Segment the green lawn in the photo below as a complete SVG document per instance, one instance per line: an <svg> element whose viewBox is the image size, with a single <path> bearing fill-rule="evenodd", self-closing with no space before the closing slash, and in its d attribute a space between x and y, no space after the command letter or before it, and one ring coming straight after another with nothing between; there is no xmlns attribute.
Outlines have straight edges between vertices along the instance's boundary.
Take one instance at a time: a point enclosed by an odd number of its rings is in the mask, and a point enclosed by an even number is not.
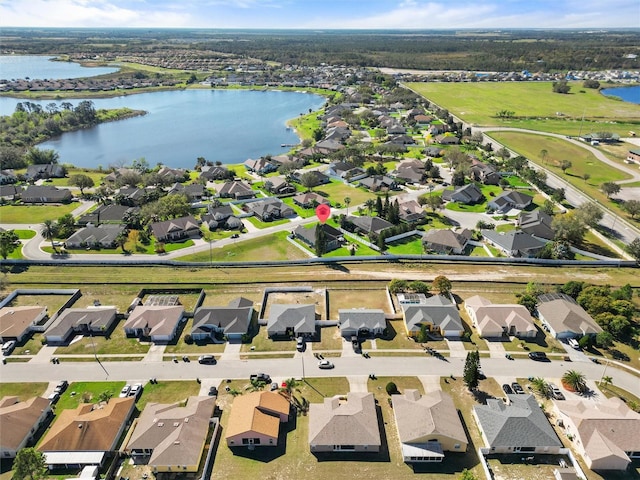
<svg viewBox="0 0 640 480"><path fill-rule="evenodd" d="M27 240L32 238L36 236L36 232L32 230L15 229L14 231L20 240Z"/></svg>
<svg viewBox="0 0 640 480"><path fill-rule="evenodd" d="M56 410L60 411L64 409L75 409L82 403L97 403L100 395L105 392L109 392L114 397L118 397L119 392L126 383L123 381L116 381L114 382L72 382L67 389L61 396L56 405Z"/></svg>
<svg viewBox="0 0 640 480"><path fill-rule="evenodd" d="M146 383L142 394L137 404L138 409L142 411L147 403L167 403L184 402L191 396L198 396L200 389L200 385L194 380L188 381L159 381L156 384Z"/></svg>
<svg viewBox="0 0 640 480"><path fill-rule="evenodd" d="M261 326L251 341L251 343L243 343L241 346L241 352L248 352L252 351L259 352L279 352L281 351L285 352L289 351L294 352L296 349L296 341L289 339L281 339L273 340L268 337L266 326Z"/></svg>
<svg viewBox="0 0 640 480"><path fill-rule="evenodd" d="M88 169L76 168L68 168L67 172L67 176L64 178L55 178L50 180L52 181L47 183L50 185L59 186L65 186L63 187L73 186L69 184L69 178L73 175L78 174L82 174L90 177L94 182L96 188L103 182L104 177L108 175L109 172Z"/></svg>
<svg viewBox="0 0 640 480"><path fill-rule="evenodd" d="M35 383L25 382L21 382L19 383L0 383L0 398L7 396L17 396L21 400L25 400L32 397L43 395L48 385L46 382Z"/></svg>
<svg viewBox="0 0 640 480"><path fill-rule="evenodd" d="M262 229L289 223L291 220L285 218L269 222L263 222L256 217L252 216L244 219L248 221L257 228Z"/></svg>
<svg viewBox="0 0 640 480"><path fill-rule="evenodd" d="M356 206L362 204L367 200L376 198L375 194L363 188L351 186L340 181L332 180L327 184L318 186L313 189L313 191L328 197L333 206L338 203L344 206L344 199L347 197L351 198L350 211Z"/></svg>
<svg viewBox="0 0 640 480"><path fill-rule="evenodd" d="M80 205L76 201L69 204L53 205L6 205L0 206L0 223L16 224L20 223L27 224L31 227L38 228L42 228L40 224L49 219L54 220L72 211Z"/></svg>
<svg viewBox="0 0 640 480"><path fill-rule="evenodd" d="M412 235L412 236L396 241L388 245L387 251L392 254L404 254L402 255L411 254L420 255L424 253L424 250L421 236L416 235Z"/></svg>

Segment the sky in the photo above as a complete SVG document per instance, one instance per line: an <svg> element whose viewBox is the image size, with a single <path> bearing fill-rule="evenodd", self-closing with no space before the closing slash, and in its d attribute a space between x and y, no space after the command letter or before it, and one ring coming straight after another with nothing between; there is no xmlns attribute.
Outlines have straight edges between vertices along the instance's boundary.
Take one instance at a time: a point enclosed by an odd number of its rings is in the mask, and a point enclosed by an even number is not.
<svg viewBox="0 0 640 480"><path fill-rule="evenodd" d="M119 27L281 29L408 29L513 28L640 28L640 0L0 0L0 27Z"/></svg>

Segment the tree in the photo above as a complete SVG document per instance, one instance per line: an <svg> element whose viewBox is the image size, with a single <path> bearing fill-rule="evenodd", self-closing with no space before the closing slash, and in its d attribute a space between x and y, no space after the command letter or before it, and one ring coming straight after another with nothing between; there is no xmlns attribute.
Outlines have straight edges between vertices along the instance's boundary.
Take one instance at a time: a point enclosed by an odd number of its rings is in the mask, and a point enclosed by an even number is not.
<svg viewBox="0 0 640 480"><path fill-rule="evenodd" d="M585 224L592 228L596 227L602 219L604 214L601 208L594 203L588 202L582 204L576 209L576 213L582 220Z"/></svg>
<svg viewBox="0 0 640 480"><path fill-rule="evenodd" d="M568 94L571 88L566 80L561 80L559 81L554 81L552 85L553 91L554 93L567 94Z"/></svg>
<svg viewBox="0 0 640 480"><path fill-rule="evenodd" d="M318 178L316 173L312 171L303 173L300 177L300 181L301 185L305 187L309 192L314 187L318 185Z"/></svg>
<svg viewBox="0 0 640 480"><path fill-rule="evenodd" d="M115 241L116 245L121 248L123 253L127 253L126 249L125 251L125 246L128 240L128 234L126 230L124 230L116 237Z"/></svg>
<svg viewBox="0 0 640 480"><path fill-rule="evenodd" d="M53 221L53 220L48 219L43 222L42 236L43 235L45 239L51 241L52 248L57 254L57 249L55 245L54 239L56 235L57 231L57 227Z"/></svg>
<svg viewBox="0 0 640 480"><path fill-rule="evenodd" d="M5 260L20 244L18 235L16 234L14 230L4 230L0 232L0 256Z"/></svg>
<svg viewBox="0 0 640 480"><path fill-rule="evenodd" d="M631 217L633 220L636 216L636 215L640 214L640 201L638 200L626 200L622 206L622 207Z"/></svg>
<svg viewBox="0 0 640 480"><path fill-rule="evenodd" d="M586 172L582 174L582 177L585 183L591 178L591 175L588 173Z"/></svg>
<svg viewBox="0 0 640 480"><path fill-rule="evenodd" d="M532 387L535 392L544 397L549 397L549 388L548 383L543 379L545 378L537 377L531 380Z"/></svg>
<svg viewBox="0 0 640 480"><path fill-rule="evenodd" d="M321 257L327 250L327 244L328 242L326 233L324 229L321 224L317 224L315 231L315 252L318 257Z"/></svg>
<svg viewBox="0 0 640 480"><path fill-rule="evenodd" d="M610 332L603 330L604 331L598 333L596 336L596 342L599 347L604 348L608 348L612 346L614 342L614 338L612 334Z"/></svg>
<svg viewBox="0 0 640 480"><path fill-rule="evenodd" d="M434 212L438 209L443 205L443 201L441 196L437 195L435 196L430 196L425 199L425 204Z"/></svg>
<svg viewBox="0 0 640 480"><path fill-rule="evenodd" d="M554 189L551 197L554 201L558 203L562 203L565 199L566 197L566 193L564 188L558 188Z"/></svg>
<svg viewBox="0 0 640 480"><path fill-rule="evenodd" d="M575 370L569 370L563 374L562 379L562 383L572 391L581 392L585 391L586 387L585 379L585 375Z"/></svg>
<svg viewBox="0 0 640 480"><path fill-rule="evenodd" d="M555 240L563 240L573 244L580 244L582 241L587 231L587 226L584 222L584 219L575 211L556 217L551 224L555 232Z"/></svg>
<svg viewBox="0 0 640 480"><path fill-rule="evenodd" d="M389 288L389 293L394 294L405 291L408 289L408 282L405 280L397 279L393 279L389 284L388 288Z"/></svg>
<svg viewBox="0 0 640 480"><path fill-rule="evenodd" d="M46 461L43 453L32 447L28 448L23 448L19 450L14 461L13 466L14 472L13 479L18 480L38 480L46 477Z"/></svg>
<svg viewBox="0 0 640 480"><path fill-rule="evenodd" d="M639 263L640 263L640 238L636 238L629 244L626 247L627 252Z"/></svg>
<svg viewBox="0 0 640 480"><path fill-rule="evenodd" d="M393 382L388 382L385 387L385 389L388 395L391 395L399 393L397 387L397 385Z"/></svg>
<svg viewBox="0 0 640 480"><path fill-rule="evenodd" d="M452 282L446 277L441 275L436 277L433 281L432 285L432 289L440 294L447 294L451 291L452 287Z"/></svg>
<svg viewBox="0 0 640 480"><path fill-rule="evenodd" d="M566 173L566 170L570 169L572 166L572 162L568 160L564 159L560 161L560 165L559 166L563 172L564 173Z"/></svg>
<svg viewBox="0 0 640 480"><path fill-rule="evenodd" d="M548 152L546 149L542 149L539 154L540 158L544 165L546 162L546 160L548 156Z"/></svg>
<svg viewBox="0 0 640 480"><path fill-rule="evenodd" d="M478 477L472 472L465 468L461 473L459 480L478 480Z"/></svg>
<svg viewBox="0 0 640 480"><path fill-rule="evenodd" d="M601 380L602 387L606 388L613 383L613 378L610 376L603 376Z"/></svg>
<svg viewBox="0 0 640 480"><path fill-rule="evenodd" d="M27 163L34 165L45 164L57 164L59 159L59 154L54 150L50 149L42 150L35 147L31 147L27 152L24 157Z"/></svg>
<svg viewBox="0 0 640 480"><path fill-rule="evenodd" d="M420 325L420 330L417 335L416 339L419 343L423 343L427 342L429 338L428 335L429 329L428 331L428 327L425 323Z"/></svg>
<svg viewBox="0 0 640 480"><path fill-rule="evenodd" d="M367 209L369 214L371 214L376 204L376 202L372 199L370 198L366 200L364 204Z"/></svg>
<svg viewBox="0 0 640 480"><path fill-rule="evenodd" d="M346 206L346 213L348 216L348 210L349 206L351 203L351 198L347 196L347 197L344 198L344 202Z"/></svg>
<svg viewBox="0 0 640 480"><path fill-rule="evenodd" d="M617 184L614 182L603 182L600 187L602 191L602 192L606 194L607 198L609 198L613 195L615 195L620 192L621 187Z"/></svg>
<svg viewBox="0 0 640 480"><path fill-rule="evenodd" d="M586 79L583 83L583 87L586 88L595 89L599 89L600 87L600 82L596 80L592 79Z"/></svg>
<svg viewBox="0 0 640 480"><path fill-rule="evenodd" d="M480 374L479 371L480 367L479 358L479 354L478 350L468 352L466 358L463 373L463 379L465 384L470 391L475 390L478 386L480 378Z"/></svg>
<svg viewBox="0 0 640 480"><path fill-rule="evenodd" d="M70 177L68 181L69 185L78 187L80 189L81 195L84 195L84 188L91 188L94 186L94 182L92 178L87 175L83 174L75 174Z"/></svg>

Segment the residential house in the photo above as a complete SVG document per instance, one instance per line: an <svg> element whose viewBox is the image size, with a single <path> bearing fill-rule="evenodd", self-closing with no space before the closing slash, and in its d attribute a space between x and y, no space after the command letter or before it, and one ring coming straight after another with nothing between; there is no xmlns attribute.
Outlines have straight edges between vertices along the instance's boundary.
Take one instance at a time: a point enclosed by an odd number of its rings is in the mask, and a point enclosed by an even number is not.
<svg viewBox="0 0 640 480"><path fill-rule="evenodd" d="M407 145L413 145L416 143L413 137L412 137L408 135L391 135L388 140L385 144L402 145L402 146Z"/></svg>
<svg viewBox="0 0 640 480"><path fill-rule="evenodd" d="M311 453L335 452L344 453L355 452L362 453L366 452L375 453L379 452L381 447L381 439L375 402L375 398L372 393L350 392L345 396L336 396L324 399L324 403L318 404L313 403L309 405L309 432L308 437Z"/></svg>
<svg viewBox="0 0 640 480"><path fill-rule="evenodd" d="M304 192L306 193L301 193L292 197L292 201L297 205L303 208L313 208L320 204L325 204L330 205L330 201L326 198L314 192Z"/></svg>
<svg viewBox="0 0 640 480"><path fill-rule="evenodd" d="M47 307L37 306L11 306L0 308L0 344L10 340L14 340L20 343L28 337L31 332L31 326L36 325L44 319L47 315Z"/></svg>
<svg viewBox="0 0 640 480"><path fill-rule="evenodd" d="M572 438L572 444L583 458L588 468L597 471L607 471L612 470L625 471L633 460L640 458L640 438L637 433L640 429L640 414L631 410L619 397L605 398L596 401L579 399L570 399L560 402L554 402L554 409L567 435Z"/></svg>
<svg viewBox="0 0 640 480"><path fill-rule="evenodd" d="M125 450L131 457L135 465L145 464L150 466L154 473L163 472L182 475L188 472L194 473L198 471L208 434L210 422L215 408L215 397L204 397L192 396L187 399L186 404L178 403L171 404L149 403L144 408L130 437Z"/></svg>
<svg viewBox="0 0 640 480"><path fill-rule="evenodd" d="M276 163L265 157L262 157L258 159L249 159L244 162L244 166L248 171L253 172L259 175L265 175L269 173L277 171L278 167Z"/></svg>
<svg viewBox="0 0 640 480"><path fill-rule="evenodd" d="M540 407L534 395L507 394L508 405L501 399L490 398L485 405L476 405L473 410L473 414L481 433L485 446L489 448L490 454L558 454L563 447L562 443L549 422L544 412Z"/></svg>
<svg viewBox="0 0 640 480"><path fill-rule="evenodd" d="M5 459L14 458L19 450L34 442L35 436L50 418L52 414L49 400L41 397L33 397L21 402L17 396L6 396L0 399L0 434L0 458Z"/></svg>
<svg viewBox="0 0 640 480"><path fill-rule="evenodd" d="M354 308L356 309L339 309L338 312L339 317L338 322L340 328L341 336L349 340L352 336L363 337L374 337L382 335L387 327L385 313L380 309Z"/></svg>
<svg viewBox="0 0 640 480"><path fill-rule="evenodd" d="M425 148L425 155L435 158L440 157L442 156L444 151L440 148L435 146L430 146Z"/></svg>
<svg viewBox="0 0 640 480"><path fill-rule="evenodd" d="M281 177L271 177L267 180L266 180L264 185L266 190L273 194L278 195L284 195L291 194L296 192L296 188L285 179Z"/></svg>
<svg viewBox="0 0 640 480"><path fill-rule="evenodd" d="M243 335L247 334L249 330L254 310L253 306L253 302L245 298L241 297L231 301L227 307L201 307L197 309L194 315L193 324L191 335L194 341L198 342L209 340L214 340L217 334L226 336L229 341L241 341Z"/></svg>
<svg viewBox="0 0 640 480"><path fill-rule="evenodd" d="M223 166L202 166L200 176L204 178L208 181L221 180L227 179L234 176L227 168Z"/></svg>
<svg viewBox="0 0 640 480"><path fill-rule="evenodd" d="M410 463L442 462L445 456L444 452L466 452L468 442L465 431L451 396L440 390L433 391L421 396L418 390L412 389L406 389L403 395L391 395L392 405L404 462Z"/></svg>
<svg viewBox="0 0 640 480"><path fill-rule="evenodd" d="M131 206L115 204L109 204L107 205L101 205L91 212L83 215L78 219L77 223L81 225L86 225L90 223L94 225L99 225L103 223L119 223L126 224L131 218L135 218L140 213L140 208L136 206Z"/></svg>
<svg viewBox="0 0 640 480"><path fill-rule="evenodd" d="M505 191L496 197L488 201L487 206L487 210L497 213L506 213L513 209L522 210L528 207L533 202L533 197L529 195L514 190L512 191Z"/></svg>
<svg viewBox="0 0 640 480"><path fill-rule="evenodd" d="M356 231L366 235L379 235L383 231L394 226L393 224L379 217L363 216L347 216L346 221L354 225Z"/></svg>
<svg viewBox="0 0 640 480"><path fill-rule="evenodd" d="M480 231L485 240L490 244L502 251L505 255L513 257L533 257L545 246L546 241L537 238L521 230L513 230L506 232L498 232L494 230L484 229Z"/></svg>
<svg viewBox="0 0 640 480"><path fill-rule="evenodd" d="M472 160L472 165L470 171L470 176L472 180L480 182L486 185L498 185L502 177L495 169L493 166L485 164L477 160Z"/></svg>
<svg viewBox="0 0 640 480"><path fill-rule="evenodd" d="M563 339L574 338L589 335L594 336L603 331L597 323L573 298L561 293L553 293L543 295L538 298L537 314L545 329L547 329L554 338Z"/></svg>
<svg viewBox="0 0 640 480"><path fill-rule="evenodd" d="M359 180L358 185L362 186L374 192L392 190L398 189L398 185L396 181L392 178L386 175L372 175Z"/></svg>
<svg viewBox="0 0 640 480"><path fill-rule="evenodd" d="M269 337L279 336L298 337L313 336L316 332L316 318L315 305L311 304L306 305L294 304L274 304L270 306L267 327L267 332Z"/></svg>
<svg viewBox="0 0 640 480"><path fill-rule="evenodd" d="M472 236L472 232L466 229L462 229L459 233L450 229L431 229L424 234L422 240L426 250L432 251L438 254L449 255L453 254L462 255L466 247Z"/></svg>
<svg viewBox="0 0 640 480"><path fill-rule="evenodd" d="M277 446L280 429L280 424L288 422L290 417L290 403L284 396L279 393L263 391L257 391L251 393L235 396L227 424L225 439L228 447L247 447L251 449L262 447Z"/></svg>
<svg viewBox="0 0 640 480"><path fill-rule="evenodd" d="M57 178L64 178L66 174L65 168L61 165L55 164L37 164L35 165L29 165L25 174L26 179L30 181L36 181L40 179Z"/></svg>
<svg viewBox="0 0 640 480"><path fill-rule="evenodd" d="M304 225L300 225L295 228L292 235L297 238L315 250L316 234L318 227L324 231L326 240L325 253L335 250L343 245L344 241L344 237L341 231L327 224L315 224L308 228Z"/></svg>
<svg viewBox="0 0 640 480"><path fill-rule="evenodd" d="M540 238L551 240L555 237L555 232L552 226L552 217L546 213L538 209L528 212L525 211L521 212L518 218L518 224L521 230L533 236Z"/></svg>
<svg viewBox="0 0 640 480"><path fill-rule="evenodd" d="M425 126L430 124L434 119L434 117L428 115L422 114L418 114L413 116L413 118L418 126Z"/></svg>
<svg viewBox="0 0 640 480"><path fill-rule="evenodd" d="M296 214L294 209L283 202L279 198L271 197L263 200L259 200L254 202L247 202L244 206L247 211L254 214L258 219L264 222L268 222L276 220L295 216Z"/></svg>
<svg viewBox="0 0 640 480"><path fill-rule="evenodd" d="M355 166L353 164L346 162L332 162L329 166L327 171L328 175L334 177L339 178L345 181L349 182L358 180L367 176L366 172L363 168Z"/></svg>
<svg viewBox="0 0 640 480"><path fill-rule="evenodd" d="M172 341L176 334L178 327L184 318L184 307L178 306L139 305L130 313L128 318L123 327L127 336L143 338L149 338L152 342L159 343L164 343Z"/></svg>
<svg viewBox="0 0 640 480"><path fill-rule="evenodd" d="M18 181L18 177L15 173L13 169L0 169L0 185L12 184L17 182ZM1 194L0 197L2 196Z"/></svg>
<svg viewBox="0 0 640 480"><path fill-rule="evenodd" d="M494 304L486 298L477 295L471 297L465 301L465 308L469 315L480 336L484 338L498 338L507 336L514 336L520 338L535 338L537 331L534 321L526 307L518 304Z"/></svg>
<svg viewBox="0 0 640 480"><path fill-rule="evenodd" d="M7 184L2 184L0 187L0 199L8 201L14 201L20 199L23 191L23 187L22 186Z"/></svg>
<svg viewBox="0 0 640 480"><path fill-rule="evenodd" d="M330 183L330 177L323 173L316 170L309 170L307 171L298 171L292 174L293 180L298 183L302 183L301 182L302 175L307 175L311 179L309 185L313 187Z"/></svg>
<svg viewBox="0 0 640 480"><path fill-rule="evenodd" d="M403 315L406 331L408 336L413 337L420 333L423 324L429 333L445 337L460 337L464 332L464 328L458 311L454 303L448 298L442 295L436 295L427 298L425 302L420 304L408 304L402 305Z"/></svg>
<svg viewBox="0 0 640 480"><path fill-rule="evenodd" d="M137 170L129 168L120 168L114 170L103 178L106 183L115 183L118 179L124 175L133 174L138 174Z"/></svg>
<svg viewBox="0 0 640 480"><path fill-rule="evenodd" d="M70 190L66 189L59 189L53 186L47 185L39 186L41 185L29 185L22 193L21 198L23 203L68 203L72 201L73 196Z"/></svg>
<svg viewBox="0 0 640 480"><path fill-rule="evenodd" d="M640 149L633 149L635 150L630 150L628 151L628 155L626 161L628 163L640 163Z"/></svg>
<svg viewBox="0 0 640 480"><path fill-rule="evenodd" d="M67 469L79 468L89 465L103 466L108 455L112 454L116 450L135 408L135 398L130 396L125 398L112 398L106 403L82 403L75 409L66 409L61 411L38 447L40 451L44 453L46 462L50 469L62 468Z"/></svg>
<svg viewBox="0 0 640 480"><path fill-rule="evenodd" d="M351 135L351 130L346 127L342 127L336 126L338 127L333 127L327 128L325 132L324 139L328 141L342 142L348 139Z"/></svg>
<svg viewBox="0 0 640 480"><path fill-rule="evenodd" d="M115 307L92 307L88 308L68 308L62 311L52 324L47 329L44 336L48 345L61 344L65 344L75 335L97 335L104 336L111 331L116 322L117 311Z"/></svg>
<svg viewBox="0 0 640 480"><path fill-rule="evenodd" d="M240 180L228 181L224 183L216 184L213 186L220 198L232 198L236 200L242 200L255 197L256 192L252 190L251 186Z"/></svg>
<svg viewBox="0 0 640 480"><path fill-rule="evenodd" d="M176 169L164 166L158 170L157 174L164 179L167 179L170 183L187 181L189 178L188 172L184 169Z"/></svg>
<svg viewBox="0 0 640 480"><path fill-rule="evenodd" d="M457 145L461 142L459 137L453 135L441 134L441 135L436 135L435 140L438 144L445 145Z"/></svg>
<svg viewBox="0 0 640 480"><path fill-rule="evenodd" d="M198 221L192 215L151 224L151 229L154 236L158 242L167 242L180 241L189 238L197 238L201 236L200 226Z"/></svg>
<svg viewBox="0 0 640 480"><path fill-rule="evenodd" d="M416 159L409 159L403 161L398 164L395 170L390 173L395 179L407 183L421 183L425 175L425 163Z"/></svg>
<svg viewBox="0 0 640 480"><path fill-rule="evenodd" d="M124 225L103 224L98 226L88 226L80 229L74 233L64 242L67 249L88 249L93 248L97 249L102 248L117 248L117 238L126 231Z"/></svg>
<svg viewBox="0 0 640 480"><path fill-rule="evenodd" d="M399 209L399 219L407 223L414 223L422 221L426 218L426 214L422 206L415 200L410 200L402 202L398 205Z"/></svg>
<svg viewBox="0 0 640 480"><path fill-rule="evenodd" d="M444 190L442 193L442 199L446 201L453 201L462 204L470 205L483 202L485 198L479 187L474 182L463 186L458 187L453 190Z"/></svg>
<svg viewBox="0 0 640 480"><path fill-rule="evenodd" d="M115 197L116 202L124 205L133 206L139 206L150 202L159 198L161 192L158 189L149 187L142 188L134 187L121 187Z"/></svg>
<svg viewBox="0 0 640 480"><path fill-rule="evenodd" d="M203 184L194 184L184 185L180 183L175 183L168 192L169 195L176 194L181 194L185 195L190 202L196 202L200 201L207 196L207 192Z"/></svg>

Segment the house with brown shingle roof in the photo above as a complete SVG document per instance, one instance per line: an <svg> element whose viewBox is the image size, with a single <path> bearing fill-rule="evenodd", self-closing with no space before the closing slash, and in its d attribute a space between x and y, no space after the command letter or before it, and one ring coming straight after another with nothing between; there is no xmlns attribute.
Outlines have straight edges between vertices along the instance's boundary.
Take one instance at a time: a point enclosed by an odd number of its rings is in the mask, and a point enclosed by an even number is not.
<svg viewBox="0 0 640 480"><path fill-rule="evenodd" d="M309 440L311 453L332 452L379 452L381 445L381 440L374 397L372 393L349 392L346 397L340 395L325 399L323 404L310 404L309 417Z"/></svg>
<svg viewBox="0 0 640 480"><path fill-rule="evenodd" d="M235 397L228 420L225 439L229 447L239 447L243 446L251 448L260 447L277 446L280 427L280 423L288 423L290 411L290 403L285 397L278 393L259 391Z"/></svg>
<svg viewBox="0 0 640 480"><path fill-rule="evenodd" d="M404 461L408 463L421 462L442 462L444 458L444 452L466 452L468 440L451 396L439 390L431 392L421 396L418 390L407 389L403 395L392 395L392 404Z"/></svg>
<svg viewBox="0 0 640 480"><path fill-rule="evenodd" d="M150 403L146 405L139 418L127 445L125 451L130 454L134 464L146 464L152 467L154 472L197 472L204 449L210 422L215 406L215 397L203 397L193 396L188 398L186 405L180 403L170 404Z"/></svg>
<svg viewBox="0 0 640 480"><path fill-rule="evenodd" d="M21 402L17 396L5 396L0 401L0 426L0 458L14 458L19 450L24 447L35 438L33 437L49 418L52 414L49 400L41 397L34 397Z"/></svg>
<svg viewBox="0 0 640 480"><path fill-rule="evenodd" d="M4 343L9 340L15 340L19 343L29 335L31 325L35 325L47 316L47 308L40 306L18 306L16 307L4 307L0 309L0 342Z"/></svg>
<svg viewBox="0 0 640 480"><path fill-rule="evenodd" d="M116 450L119 441L126 427L135 407L135 398L130 396L125 398L112 398L106 403L91 404L87 403L80 404L76 409L63 410L49 430L38 448L45 456L47 465L52 469L57 468L74 468L85 465L102 465L107 454Z"/></svg>
<svg viewBox="0 0 640 480"><path fill-rule="evenodd" d="M164 343L170 341L174 338L180 323L183 319L185 309L181 306L168 306L138 305L130 314L123 327L127 336L143 338L148 337L151 341Z"/></svg>
<svg viewBox="0 0 640 480"><path fill-rule="evenodd" d="M153 234L157 241L162 242L169 242L182 240L186 238L193 238L201 236L200 226L200 222L191 215L188 216L154 223L150 226Z"/></svg>
<svg viewBox="0 0 640 480"><path fill-rule="evenodd" d="M562 422L566 433L573 437L573 444L584 459L587 466L593 470L626 470L632 459L640 459L640 438L638 434L640 427L640 415L629 408L623 401L616 397L608 399L604 398L596 402L589 400L568 400L554 403L555 410Z"/></svg>
<svg viewBox="0 0 640 480"><path fill-rule="evenodd" d="M534 321L526 307L518 304L493 304L487 299L476 294L465 301L465 308L469 315L480 336L484 338L497 338L505 336L515 336L519 338L534 338L537 334L537 329L534 324Z"/></svg>
<svg viewBox="0 0 640 480"><path fill-rule="evenodd" d="M434 251L435 253L448 255L453 254L461 255L464 251L472 235L471 231L464 229L460 232L456 232L450 229L431 229L425 233L422 240L426 250Z"/></svg>

